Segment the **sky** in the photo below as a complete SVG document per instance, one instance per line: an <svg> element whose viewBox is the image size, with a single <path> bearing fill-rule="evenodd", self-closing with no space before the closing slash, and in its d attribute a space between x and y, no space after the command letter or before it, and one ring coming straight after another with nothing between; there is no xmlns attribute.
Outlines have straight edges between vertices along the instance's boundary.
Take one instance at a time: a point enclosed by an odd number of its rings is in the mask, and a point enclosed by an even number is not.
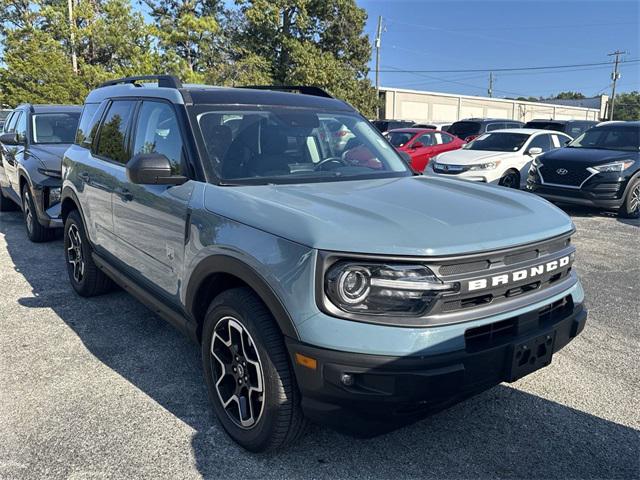
<svg viewBox="0 0 640 480"><path fill-rule="evenodd" d="M586 0L502 0L496 1L465 0L357 0L358 5L366 9L368 16L366 31L373 46L378 15L383 16L380 62L380 86L486 96L489 80L489 72L436 73L432 72L409 73L393 71L400 70L454 70L508 68L586 64L614 61L607 54L618 49L629 53L621 58L631 63L621 64L617 93L640 89L640 60L640 42L640 1ZM610 94L612 64L586 67L569 67L554 71L494 72L494 97L540 96L548 97L563 91L580 91L588 97L603 93ZM374 82L375 49L372 55L370 79Z"/></svg>

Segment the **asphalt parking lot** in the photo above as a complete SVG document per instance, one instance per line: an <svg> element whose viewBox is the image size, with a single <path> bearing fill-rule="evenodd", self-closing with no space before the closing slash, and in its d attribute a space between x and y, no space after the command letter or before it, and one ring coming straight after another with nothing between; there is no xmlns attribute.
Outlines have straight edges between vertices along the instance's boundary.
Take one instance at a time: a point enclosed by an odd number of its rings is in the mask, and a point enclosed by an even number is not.
<svg viewBox="0 0 640 480"><path fill-rule="evenodd" d="M570 209L579 233L573 238L578 250L577 266L587 294L590 317L584 333L555 357L552 365L514 384L505 384L412 426L370 440L356 440L316 426L296 447L280 454L248 455L227 438L213 417L207 401L197 347L122 291L87 300L74 295L66 277L61 240L37 245L28 243L20 213L0 213L0 478L299 478L558 478L639 478L640 472L640 370L637 353L640 342L640 223L585 209Z"/></svg>

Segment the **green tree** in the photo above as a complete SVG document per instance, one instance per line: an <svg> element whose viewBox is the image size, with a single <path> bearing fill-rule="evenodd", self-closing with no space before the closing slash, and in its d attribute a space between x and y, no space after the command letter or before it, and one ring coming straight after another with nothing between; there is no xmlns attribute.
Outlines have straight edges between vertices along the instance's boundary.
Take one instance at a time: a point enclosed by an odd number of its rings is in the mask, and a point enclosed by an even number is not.
<svg viewBox="0 0 640 480"><path fill-rule="evenodd" d="M15 32L8 32L4 42L4 67L0 71L0 91L2 92L1 103L13 106L26 102L37 103L78 103L87 93L86 87L79 78L74 75L67 54L61 45L43 32L33 31L26 33L22 30Z"/></svg>
<svg viewBox="0 0 640 480"><path fill-rule="evenodd" d="M585 99L586 97L582 93L578 92L568 91L564 91L566 92L561 92L552 98L555 99Z"/></svg>
<svg viewBox="0 0 640 480"><path fill-rule="evenodd" d="M640 120L640 92L636 91L625 93L623 93L616 95L614 110L614 120Z"/></svg>
<svg viewBox="0 0 640 480"><path fill-rule="evenodd" d="M169 71L179 75L188 81L202 81L206 74L219 67L223 60L223 37L219 22L223 10L218 0L144 0L145 4L149 7L151 16L155 22L153 29L163 54L163 67Z"/></svg>
<svg viewBox="0 0 640 480"><path fill-rule="evenodd" d="M366 77L371 50L369 39L363 32L367 16L365 10L357 6L354 0L237 0L243 21L236 33L236 44L245 46L245 52L240 52L238 60L243 60L248 53L266 61L269 66L269 77L277 84L313 84L326 88L335 95L351 103L367 115L374 114L376 100L375 91Z"/></svg>

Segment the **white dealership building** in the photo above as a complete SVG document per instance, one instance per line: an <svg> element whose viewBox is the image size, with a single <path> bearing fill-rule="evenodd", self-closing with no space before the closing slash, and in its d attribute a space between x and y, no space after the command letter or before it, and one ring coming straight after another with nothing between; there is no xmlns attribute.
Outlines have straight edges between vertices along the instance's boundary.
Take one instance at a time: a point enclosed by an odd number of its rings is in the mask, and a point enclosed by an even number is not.
<svg viewBox="0 0 640 480"><path fill-rule="evenodd" d="M606 95L594 98L588 107L569 105L560 100L556 103L552 100L537 102L453 94L434 92L382 87L380 90L381 104L380 118L410 120L417 122L430 122L447 123L470 117L485 118L503 118L517 120L525 122L533 119L592 120L599 120L604 117L608 98Z"/></svg>

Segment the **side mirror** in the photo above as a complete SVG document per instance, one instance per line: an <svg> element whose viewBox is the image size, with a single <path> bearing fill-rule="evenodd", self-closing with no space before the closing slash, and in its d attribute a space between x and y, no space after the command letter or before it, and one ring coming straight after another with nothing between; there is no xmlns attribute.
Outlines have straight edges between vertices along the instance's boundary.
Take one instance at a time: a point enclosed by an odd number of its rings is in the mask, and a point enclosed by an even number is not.
<svg viewBox="0 0 640 480"><path fill-rule="evenodd" d="M19 141L18 136L16 133L5 133L1 135L0 136L0 143L7 145L20 145L22 142Z"/></svg>
<svg viewBox="0 0 640 480"><path fill-rule="evenodd" d="M413 143L411 147L413 149L421 148L425 146L420 142L417 141Z"/></svg>
<svg viewBox="0 0 640 480"><path fill-rule="evenodd" d="M141 184L180 185L188 181L187 177L177 175L173 175L171 163L165 155L158 153L148 153L144 154L137 154L126 164L127 177L132 183Z"/></svg>
<svg viewBox="0 0 640 480"><path fill-rule="evenodd" d="M528 149L527 154L533 156L538 155L542 153L542 148L538 147L532 147Z"/></svg>

